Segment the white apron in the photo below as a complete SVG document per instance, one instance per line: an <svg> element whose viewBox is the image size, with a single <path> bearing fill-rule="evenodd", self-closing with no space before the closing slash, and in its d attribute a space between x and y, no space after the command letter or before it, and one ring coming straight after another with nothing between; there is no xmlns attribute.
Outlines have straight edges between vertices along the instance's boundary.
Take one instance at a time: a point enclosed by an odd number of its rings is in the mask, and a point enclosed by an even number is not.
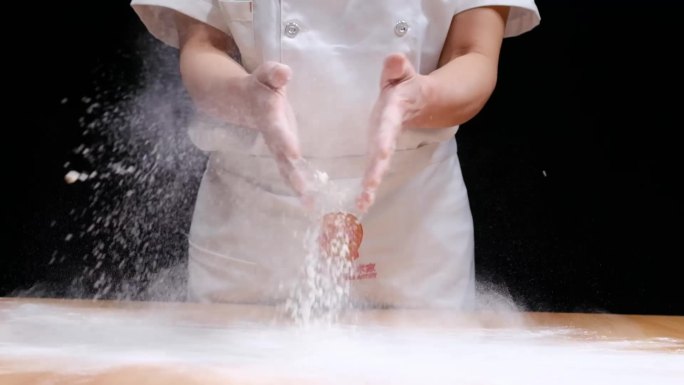
<svg viewBox="0 0 684 385"><path fill-rule="evenodd" d="M488 4L516 5L509 18L507 35L515 35L533 27L539 20L533 1L514 1L328 0L321 2L302 0L209 1L147 0L132 2L152 33L171 44L177 43L168 29L169 18L157 5L176 9L232 34L240 49L243 66L250 71L265 60L276 60L291 66L294 75L286 91L296 115L303 154L315 168L326 172L334 184L356 191L366 166L366 140L370 111L379 93L379 81L383 59L391 53L404 52L421 74L434 71L453 15L465 9ZM454 136L457 126L445 129L407 131L400 137L390 170L378 192L376 203L363 219L364 237L353 275L352 294L354 302L382 306L423 307L468 307L474 295L473 230L466 189L460 171ZM199 120L190 129L191 138L201 148L212 152L198 195L190 235L189 286L191 296L196 300L235 302L277 302L283 300L297 277L305 256L302 237L311 224L296 197L284 183L261 137L250 131Z"/></svg>

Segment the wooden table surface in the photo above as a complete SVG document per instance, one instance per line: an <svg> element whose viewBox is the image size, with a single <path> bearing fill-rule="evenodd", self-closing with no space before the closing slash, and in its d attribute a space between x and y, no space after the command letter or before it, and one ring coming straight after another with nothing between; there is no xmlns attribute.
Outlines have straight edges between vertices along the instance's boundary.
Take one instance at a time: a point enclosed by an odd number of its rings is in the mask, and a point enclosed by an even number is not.
<svg viewBox="0 0 684 385"><path fill-rule="evenodd" d="M173 333L173 325L192 325L194 331L213 331L230 330L237 325L266 325L273 330L298 329L274 308L265 306L179 303L155 303L18 298L0 298L0 385L35 384L208 384L337 383L308 378L278 378L262 373L244 373L190 360L168 359L124 360L116 364L101 366L94 370L86 370L79 360L92 358L115 345L118 350L132 356L136 349L135 340L115 344L116 338L103 334L103 348L99 350L93 329L124 328L116 333L139 333L141 345L150 343L145 335L155 331L153 320L164 320L159 327ZM485 358L497 353L509 361L517 353L502 353L506 349L513 352L514 343L524 347L531 335L535 335L533 354L539 354L538 360L547 355L558 354L558 350L543 350L545 346L568 346L571 355L564 353L562 360L590 357L580 352L600 343L602 348L591 350L599 360L609 356L609 370L615 371L616 355L635 350L638 354L619 356L640 367L639 375L657 377L660 385L681 375L679 384L684 384L684 316L631 315L527 312L523 313L482 312L465 314L446 311L416 310L366 310L342 316L340 324L371 328L380 328L387 334L405 335L415 330L427 330L453 337L454 333L476 333L483 343L471 345L470 350L491 345L493 352L479 352ZM479 377L472 375L460 383L518 384L514 378L506 381L485 378L478 372ZM650 383L650 379L625 376L620 383ZM80 341L79 327L88 337ZM611 373L595 373L594 378L600 378ZM65 335L61 342L60 333L73 333L71 337ZM235 348L234 354L241 355L239 348ZM513 344L508 336L518 338ZM188 329L178 329L182 333L188 333ZM558 364L561 371L568 367ZM621 345L606 345L612 341ZM681 359L681 373L677 368ZM60 343L66 345L63 352ZM553 383L565 383L556 379ZM589 383L583 378L582 385Z"/></svg>

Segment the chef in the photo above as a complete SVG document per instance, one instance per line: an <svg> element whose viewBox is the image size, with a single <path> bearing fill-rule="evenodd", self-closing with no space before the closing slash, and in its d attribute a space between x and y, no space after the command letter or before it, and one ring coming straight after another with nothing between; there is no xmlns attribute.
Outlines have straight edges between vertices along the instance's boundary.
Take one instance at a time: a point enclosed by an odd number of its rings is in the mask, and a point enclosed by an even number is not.
<svg viewBox="0 0 684 385"><path fill-rule="evenodd" d="M474 117L484 106L496 85L501 39L527 32L541 21L534 0L132 0L132 6L152 34L164 42L180 49L180 70L185 87L197 106L198 117L189 128L190 139L210 156L197 197L189 239L189 294L192 299L209 302L276 303L283 300L307 253L302 240L310 222L306 207L311 198L311 178L300 164L324 171L331 183L357 193L349 204L362 217L363 241L353 262L352 296L355 303L372 306L469 308L474 302L474 237L467 193L461 173L454 136L459 125Z"/></svg>

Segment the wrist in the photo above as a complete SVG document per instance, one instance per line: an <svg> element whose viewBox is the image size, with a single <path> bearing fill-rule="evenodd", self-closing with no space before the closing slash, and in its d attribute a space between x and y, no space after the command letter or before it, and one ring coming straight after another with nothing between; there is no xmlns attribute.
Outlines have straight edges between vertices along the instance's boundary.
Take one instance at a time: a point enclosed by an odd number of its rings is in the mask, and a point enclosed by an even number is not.
<svg viewBox="0 0 684 385"><path fill-rule="evenodd" d="M433 107L437 98L439 84L433 78L428 75L417 75L416 82L415 94L413 98L413 102L406 108L403 124L403 129L428 128L433 128L435 119Z"/></svg>
<svg viewBox="0 0 684 385"><path fill-rule="evenodd" d="M244 111L248 103L246 95L248 88L248 82L247 75L235 74L231 75L225 74L214 74L214 76L207 76L203 82L187 87L190 94L197 109L203 113L219 119L231 124L243 126L248 123Z"/></svg>

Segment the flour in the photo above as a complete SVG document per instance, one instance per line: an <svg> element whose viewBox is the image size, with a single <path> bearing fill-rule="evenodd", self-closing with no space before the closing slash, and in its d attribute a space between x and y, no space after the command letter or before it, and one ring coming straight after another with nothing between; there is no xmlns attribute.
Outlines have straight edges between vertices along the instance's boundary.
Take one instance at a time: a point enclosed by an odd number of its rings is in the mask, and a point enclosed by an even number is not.
<svg viewBox="0 0 684 385"><path fill-rule="evenodd" d="M64 178L66 183L68 184L72 184L79 180L80 178L81 173L77 171L73 170L71 170L65 174Z"/></svg>
<svg viewBox="0 0 684 385"><path fill-rule="evenodd" d="M350 277L352 273L352 263L347 257L349 253L349 236L342 225L338 222L334 228L335 233L329 248L323 246L321 241L326 230L324 220L326 215L337 210L348 209L352 192L344 190L329 180L327 173L316 169L307 162L301 161L297 166L305 175L311 187L310 225L304 237L304 247L306 254L298 279L292 288L284 307L285 311L301 326L308 327L314 324L332 325L350 305Z"/></svg>
<svg viewBox="0 0 684 385"><path fill-rule="evenodd" d="M179 77L177 53L147 36L140 40L137 52L119 57L115 66L105 65L92 75L91 86L86 95L70 95L54 101L64 108L83 112L76 123L81 134L64 160L64 181L68 186L61 202L68 202L69 207L56 207L56 217L46 219L54 239L64 239L63 243L55 245L50 264L52 270L66 272L50 278L60 281L37 283L33 288L13 293L19 295L117 299L181 299L185 298L183 272L187 246L187 235L197 188L207 157L191 144L186 129L193 110ZM119 78L132 71L122 71L117 66L130 66L138 69L136 79ZM158 288L167 284L165 291Z"/></svg>
<svg viewBox="0 0 684 385"><path fill-rule="evenodd" d="M356 323L343 316L335 326L320 325L302 329L287 323L261 321L247 309L235 308L243 322L223 321L216 317L201 318L187 310L153 309L130 312L112 309L95 310L37 305L24 305L0 310L0 362L24 361L27 365L10 368L15 373L28 370L67 373L94 373L128 365L158 365L169 370L182 365L193 372L215 371L217 379L241 377L248 381L228 383L271 384L275 383L432 385L451 384L534 385L679 384L684 376L684 341L672 338L626 339L610 338L580 329L544 327L521 328L517 327L485 328L476 323L459 324L459 316L445 317L437 325L425 322L426 316L408 320L400 326L376 321ZM0 364L0 383L3 370Z"/></svg>
<svg viewBox="0 0 684 385"><path fill-rule="evenodd" d="M331 325L337 321L342 311L349 307L350 282L348 278L352 270L350 261L345 258L332 258L321 253L318 238L321 230L309 230L305 237L307 244L307 254L298 279L291 292L285 304L285 310L295 321L300 326L307 327L317 324Z"/></svg>

